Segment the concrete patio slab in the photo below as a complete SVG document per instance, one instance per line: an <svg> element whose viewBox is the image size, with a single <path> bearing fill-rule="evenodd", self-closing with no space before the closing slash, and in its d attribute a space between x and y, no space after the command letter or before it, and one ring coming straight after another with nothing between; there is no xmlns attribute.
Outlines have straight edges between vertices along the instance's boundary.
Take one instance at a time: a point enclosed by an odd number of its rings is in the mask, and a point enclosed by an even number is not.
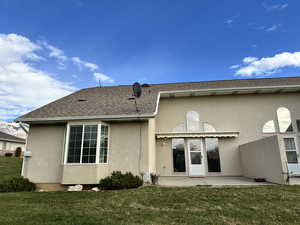
<svg viewBox="0 0 300 225"><path fill-rule="evenodd" d="M197 177L193 178L193 177L171 176L167 177L159 177L158 184L158 185L165 186L179 186L184 187L202 185L222 186L231 185L237 186L248 185L269 185L272 183L264 182L256 182L252 179L247 178L243 177L205 177L201 178Z"/></svg>
<svg viewBox="0 0 300 225"><path fill-rule="evenodd" d="M291 179L290 177L289 184L292 185L300 185L300 177L292 177Z"/></svg>

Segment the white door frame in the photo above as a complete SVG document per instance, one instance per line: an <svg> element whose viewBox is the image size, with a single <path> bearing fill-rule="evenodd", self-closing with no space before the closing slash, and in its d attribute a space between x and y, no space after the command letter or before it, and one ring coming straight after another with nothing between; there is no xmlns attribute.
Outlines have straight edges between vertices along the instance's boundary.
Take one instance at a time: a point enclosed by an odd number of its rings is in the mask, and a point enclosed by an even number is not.
<svg viewBox="0 0 300 225"><path fill-rule="evenodd" d="M186 147L187 145L188 161L188 175L192 177L204 177L205 175L205 166L204 147L204 142L203 138L187 138ZM191 155L193 152L194 154L199 152L199 150L195 151L191 151L190 144L191 140L192 141L195 140L200 141L200 160L200 164L192 164L192 160Z"/></svg>
<svg viewBox="0 0 300 225"><path fill-rule="evenodd" d="M300 155L298 145L298 140L296 135L292 135L293 134L289 135L283 135L284 152L286 159L286 161L289 173L291 173L293 175L300 175ZM289 152L287 151L293 152L295 151L297 155L297 157L298 163L288 163L287 159L286 152ZM286 150L284 140L286 138L294 138L295 150Z"/></svg>

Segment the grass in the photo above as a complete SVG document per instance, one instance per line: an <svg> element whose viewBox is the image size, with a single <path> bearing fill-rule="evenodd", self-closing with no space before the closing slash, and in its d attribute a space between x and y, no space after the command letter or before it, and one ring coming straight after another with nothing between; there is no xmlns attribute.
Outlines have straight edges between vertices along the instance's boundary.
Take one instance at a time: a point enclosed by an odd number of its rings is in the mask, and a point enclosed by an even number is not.
<svg viewBox="0 0 300 225"><path fill-rule="evenodd" d="M39 225L43 224L52 225L60 224L67 225L126 224L269 224L300 224L300 186L257 186L255 187L202 187L180 188L145 187L133 190L110 191L94 192L58 192L22 193L0 193L0 224L15 225L19 224L28 225Z"/></svg>
<svg viewBox="0 0 300 225"><path fill-rule="evenodd" d="M91 192L39 192L0 193L0 225L97 225L102 224L106 225L127 224L169 224L269 224L300 224L300 186L290 186L270 185L268 186L242 187L201 187L179 188L145 187L130 190ZM20 176L21 164L21 159L0 157L0 181L11 177Z"/></svg>
<svg viewBox="0 0 300 225"><path fill-rule="evenodd" d="M21 176L22 160L21 158L11 157L0 157L0 184L3 180L8 179L9 179L13 177L19 177Z"/></svg>

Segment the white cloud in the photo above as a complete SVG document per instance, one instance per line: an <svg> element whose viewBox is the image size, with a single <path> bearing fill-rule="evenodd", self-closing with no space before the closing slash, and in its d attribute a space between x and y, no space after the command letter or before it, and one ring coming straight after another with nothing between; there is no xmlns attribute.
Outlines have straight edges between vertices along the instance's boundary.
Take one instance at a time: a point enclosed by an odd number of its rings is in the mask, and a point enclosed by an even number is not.
<svg viewBox="0 0 300 225"><path fill-rule="evenodd" d="M250 63L257 60L259 58L255 57L245 57L243 60L244 63Z"/></svg>
<svg viewBox="0 0 300 225"><path fill-rule="evenodd" d="M83 68L81 67L84 67L88 69L93 72L94 71L98 70L99 69L98 65L88 62L82 60L78 57L72 57L72 59L71 59L74 64L77 65L80 70Z"/></svg>
<svg viewBox="0 0 300 225"><path fill-rule="evenodd" d="M266 32L271 32L277 30L279 27L279 25L272 25L272 26L265 29Z"/></svg>
<svg viewBox="0 0 300 225"><path fill-rule="evenodd" d="M62 61L66 61L68 58L64 53L64 51L47 43L46 41L40 41L39 43L46 48L50 50L49 57L55 58Z"/></svg>
<svg viewBox="0 0 300 225"><path fill-rule="evenodd" d="M92 72L93 72L99 69L98 65L97 65L93 63L81 60L79 57L73 57L69 58L69 57L65 55L64 51L52 45L45 41L39 41L38 43L42 46L49 50L50 50L49 55L49 57L54 58L58 60L58 64L57 68L62 70L66 69L65 62L67 61L71 61L76 65L78 66L79 70L82 70L83 67L86 68Z"/></svg>
<svg viewBox="0 0 300 225"><path fill-rule="evenodd" d="M254 60L246 60L244 59L250 58L254 59L256 57L248 57L244 58L243 63L244 61L244 65L239 68L235 73L238 75L243 76L264 75L275 73L280 69L286 67L300 67L300 52L292 52L294 53L286 52L282 52L284 53L277 54L272 57L268 57L259 59L257 58Z"/></svg>
<svg viewBox="0 0 300 225"><path fill-rule="evenodd" d="M52 58L56 60L58 64L57 69L65 69L68 62L72 62L79 67L79 69L85 68L92 72L93 72L94 78L104 83L114 83L113 79L106 75L102 74L97 71L99 69L98 65L82 60L78 57L68 57L64 52L64 51L52 45L45 41L40 41L34 42L23 36L15 34L0 34L0 119L12 119L27 112L73 92L76 88L68 83L60 81L51 74L46 71L37 68L38 63L42 60L46 63L49 58Z"/></svg>
<svg viewBox="0 0 300 225"><path fill-rule="evenodd" d="M40 48L41 47L36 44L31 42L26 38L13 34L6 35L0 34L0 66L11 62L14 61L26 60L26 59L30 60L34 60L36 61L41 59L41 57L36 54L35 51L39 50Z"/></svg>
<svg viewBox="0 0 300 225"><path fill-rule="evenodd" d="M236 69L240 67L240 65L234 65L230 66L230 69Z"/></svg>
<svg viewBox="0 0 300 225"><path fill-rule="evenodd" d="M54 78L48 73L34 67L31 62L40 60L43 58L36 53L41 50L41 46L20 35L14 34L0 34L0 119L12 119L32 109L43 105L68 94L76 89L67 83L58 80Z"/></svg>
<svg viewBox="0 0 300 225"><path fill-rule="evenodd" d="M99 80L104 83L114 83L115 81L113 79L106 75L101 73L94 73L94 76L97 81L99 81Z"/></svg>
<svg viewBox="0 0 300 225"><path fill-rule="evenodd" d="M277 4L270 5L265 3L262 4L262 5L266 10L267 11L282 10L288 7L288 4L287 3Z"/></svg>
<svg viewBox="0 0 300 225"><path fill-rule="evenodd" d="M240 14L239 13L231 17L224 21L224 23L230 27L232 27L233 23L235 22L238 17L239 19Z"/></svg>
<svg viewBox="0 0 300 225"><path fill-rule="evenodd" d="M229 19L224 22L224 23L230 25L233 23L233 19Z"/></svg>
<svg viewBox="0 0 300 225"><path fill-rule="evenodd" d="M252 29L259 30L266 32L272 32L277 30L281 28L282 24L278 23L280 24L266 25L259 25L251 23L249 25ZM254 45L255 47L257 46L255 45Z"/></svg>

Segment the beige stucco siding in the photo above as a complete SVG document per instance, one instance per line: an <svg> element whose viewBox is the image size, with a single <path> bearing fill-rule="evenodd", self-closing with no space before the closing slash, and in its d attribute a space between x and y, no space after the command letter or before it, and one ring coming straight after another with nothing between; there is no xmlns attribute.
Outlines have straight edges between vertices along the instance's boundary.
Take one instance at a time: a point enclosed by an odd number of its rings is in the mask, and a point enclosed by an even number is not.
<svg viewBox="0 0 300 225"><path fill-rule="evenodd" d="M265 123L270 120L274 120L277 128L278 126L276 111L279 107L287 107L291 112L292 119L294 129L296 130L296 119L300 119L300 110L299 105L300 93L281 93L279 94L260 94L236 95L214 96L192 97L176 98L161 99L158 108L158 114L156 118L156 132L171 132L177 125L186 121L186 113L189 111L195 111L199 113L201 121L207 122L213 125L217 131L235 131L240 132L238 138L219 139L219 147L222 172L219 174L226 176L242 175L242 169L240 164L238 146L246 143L270 136L262 134L262 128ZM167 151L171 151L171 147L170 143L163 145L157 143L156 151L158 163L159 172L166 175L172 175L170 166L172 166L172 155ZM164 172L161 167L161 165L165 165ZM208 175L217 175L215 174L207 174Z"/></svg>
<svg viewBox="0 0 300 225"><path fill-rule="evenodd" d="M242 145L239 147L240 151L240 155L242 167L242 172L245 177L254 178L264 178L268 181L274 183L285 184L286 178L283 172L285 169L284 163L281 156L282 149L280 149L279 139L277 135L258 140L247 144Z"/></svg>
<svg viewBox="0 0 300 225"><path fill-rule="evenodd" d="M110 175L113 171L130 172L138 176L141 172L148 173L148 132L147 128L148 126L147 122L118 122L116 123L109 123L109 139L108 162L103 164L65 164L63 167L62 184L92 184L99 183L100 179ZM80 122L75 123L80 125ZM93 123L91 120L89 123Z"/></svg>
<svg viewBox="0 0 300 225"><path fill-rule="evenodd" d="M62 175L62 156L64 144L65 125L31 125L27 143L26 151L30 151L32 156L25 158L24 176L28 178L33 182L38 183L60 183Z"/></svg>
<svg viewBox="0 0 300 225"><path fill-rule="evenodd" d="M173 166L172 151L170 150L171 148L171 140L169 139L167 140L157 140L156 143L156 169L158 173L162 176L169 176L173 174L172 170Z"/></svg>
<svg viewBox="0 0 300 225"><path fill-rule="evenodd" d="M148 120L148 157L149 169L149 173L153 173L156 172L156 148L155 131L155 118L152 118Z"/></svg>
<svg viewBox="0 0 300 225"><path fill-rule="evenodd" d="M109 168L108 164L83 164L81 165L64 165L63 168L62 184L95 184L99 183L100 179L101 179L109 175Z"/></svg>
<svg viewBox="0 0 300 225"><path fill-rule="evenodd" d="M142 172L147 173L148 171L148 122L134 122L128 123L112 123L110 126L110 143L109 156L108 160L110 172L115 171L121 171L125 172L129 171L133 173L138 175Z"/></svg>
<svg viewBox="0 0 300 225"><path fill-rule="evenodd" d="M277 108L283 106L290 109L294 127L296 131L295 119L300 119L299 99L300 93L291 93L289 94L268 94L213 96L181 98L160 99L157 116L149 121L106 122L109 126L109 139L108 160L107 164L81 165L64 165L63 161L66 124L58 125L31 125L28 138L27 151L31 151L32 156L25 159L23 174L35 183L49 183L82 184L98 183L100 179L114 171L131 172L136 174L153 172L157 171L163 176L173 175L171 140L155 140L154 133L169 132L180 123L185 123L187 111L198 111L201 120L212 124L219 132L226 131L239 131L239 136L235 138L219 138L219 148L221 164L221 173L205 173L209 176L239 176L243 174L242 166L240 162L239 146L272 135L262 135L262 127L267 121L274 120L278 128L276 113ZM77 121L69 124L80 124L84 123L97 124L102 122L90 120L88 121ZM203 163L207 163L205 157Z"/></svg>
<svg viewBox="0 0 300 225"><path fill-rule="evenodd" d="M63 160L66 124L60 125L32 125L29 132L27 150L30 151L32 156L25 158L24 176L36 183L52 183L75 184L89 184L98 183L100 179L105 177L114 171L131 172L138 175L142 172L149 173L148 132L148 121L142 121L140 122L121 122L109 123L109 138L108 161L106 164L64 164ZM81 121L71 124L94 123L99 123L99 121Z"/></svg>

